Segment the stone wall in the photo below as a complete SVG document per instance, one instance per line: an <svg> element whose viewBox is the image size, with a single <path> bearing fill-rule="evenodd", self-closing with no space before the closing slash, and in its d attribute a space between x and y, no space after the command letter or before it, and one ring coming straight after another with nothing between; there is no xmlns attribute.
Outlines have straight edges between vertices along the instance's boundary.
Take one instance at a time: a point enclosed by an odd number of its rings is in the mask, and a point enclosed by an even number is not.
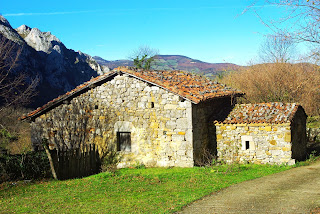
<svg viewBox="0 0 320 214"><path fill-rule="evenodd" d="M320 155L320 128L307 128L307 148L308 154L311 154L315 152L315 155Z"/></svg>
<svg viewBox="0 0 320 214"><path fill-rule="evenodd" d="M239 162L241 163L250 162L258 164L294 164L295 160L291 158L292 154L291 149L291 138L290 123L285 123L283 124L276 124L272 125L268 124L217 124L216 123L218 160L227 162L228 163Z"/></svg>
<svg viewBox="0 0 320 214"><path fill-rule="evenodd" d="M320 142L320 128L307 128L306 133L307 131L307 141L310 142Z"/></svg>
<svg viewBox="0 0 320 214"><path fill-rule="evenodd" d="M135 164L144 164L147 166L156 166L165 167L169 166L192 167L194 163L193 159L192 106L191 102L183 99L178 96L163 89L140 80L125 74L123 75L118 75L102 84L89 90L54 108L37 118L32 124L32 140L34 145L38 145L42 138L47 138L52 148L66 146L70 148L77 147L83 144L94 143L98 145L101 153L110 150L117 150L117 132L131 132L131 151L120 151L121 161L118 167L124 167Z"/></svg>

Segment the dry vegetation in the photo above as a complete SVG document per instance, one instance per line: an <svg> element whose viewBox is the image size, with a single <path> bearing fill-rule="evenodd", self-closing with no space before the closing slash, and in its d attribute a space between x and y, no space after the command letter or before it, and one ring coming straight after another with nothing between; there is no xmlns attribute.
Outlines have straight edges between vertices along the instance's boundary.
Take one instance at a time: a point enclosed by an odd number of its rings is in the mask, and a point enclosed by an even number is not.
<svg viewBox="0 0 320 214"><path fill-rule="evenodd" d="M21 154L26 152L31 151L31 147L30 124L24 120L24 122L17 120L22 114L27 112L29 110L22 108L17 108L9 107L4 109L0 113L0 147L5 148L12 154ZM1 124L6 124L4 125Z"/></svg>
<svg viewBox="0 0 320 214"><path fill-rule="evenodd" d="M16 71L17 66L18 66L22 51L22 47L4 37L0 38L0 149L8 149L10 153L14 154L27 152L31 149L30 134L30 125L26 122L18 121L18 118L27 111L21 107L31 102L33 97L36 95L36 87L39 81L37 77L36 78L28 77L25 73Z"/></svg>
<svg viewBox="0 0 320 214"><path fill-rule="evenodd" d="M228 83L243 90L247 94L245 102L268 102L272 101L297 102L303 106L309 116L320 115L320 77L319 68L320 56L319 52L320 48L320 1L312 0L258 0L253 2L244 12L252 9L259 19L274 32L274 35L267 35L267 39L260 49L259 53L262 63L258 65L251 66L238 72L231 74L224 78L224 82ZM295 63L298 55L295 50L297 43L309 44L309 51L303 61L309 60L313 64L303 63ZM274 6L285 9L281 17L273 17L265 18L262 13L264 7L269 7Z"/></svg>
<svg viewBox="0 0 320 214"><path fill-rule="evenodd" d="M271 102L297 102L301 104L309 115L320 115L320 71L319 66L303 63L298 64L284 63L264 63L266 64L253 65L236 72L232 73L223 77L222 81L226 84L244 91L246 95L242 102L248 103Z"/></svg>

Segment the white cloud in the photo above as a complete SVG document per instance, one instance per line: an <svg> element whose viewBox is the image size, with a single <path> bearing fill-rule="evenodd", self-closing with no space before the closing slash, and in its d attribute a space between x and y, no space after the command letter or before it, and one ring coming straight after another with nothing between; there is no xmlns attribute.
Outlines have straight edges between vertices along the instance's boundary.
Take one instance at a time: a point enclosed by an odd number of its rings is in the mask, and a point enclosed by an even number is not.
<svg viewBox="0 0 320 214"><path fill-rule="evenodd" d="M176 7L170 8L171 7L165 8L160 8L162 7L156 8L137 8L127 9L113 10L109 10L107 11L108 13L112 13L116 12L117 13L121 12L140 11L140 10L145 11L154 11L158 10L162 11L171 10L193 10L212 9L220 9L231 8L227 6L209 6L207 7L198 7L188 8L180 7L174 8ZM57 15L76 14L88 13L99 12L106 12L106 11L107 10L88 10L84 11L74 11L54 12L48 12L36 13L38 12L32 13L13 13L1 14L6 17L15 16L32 16L51 15ZM251 8L270 7L276 6L274 5L251 5L246 9Z"/></svg>
<svg viewBox="0 0 320 214"><path fill-rule="evenodd" d="M87 11L72 11L58 12L54 12L38 13L14 13L4 14L2 15L6 17L13 16L30 16L47 15L57 15L74 14L87 13L98 12L98 10L89 10Z"/></svg>

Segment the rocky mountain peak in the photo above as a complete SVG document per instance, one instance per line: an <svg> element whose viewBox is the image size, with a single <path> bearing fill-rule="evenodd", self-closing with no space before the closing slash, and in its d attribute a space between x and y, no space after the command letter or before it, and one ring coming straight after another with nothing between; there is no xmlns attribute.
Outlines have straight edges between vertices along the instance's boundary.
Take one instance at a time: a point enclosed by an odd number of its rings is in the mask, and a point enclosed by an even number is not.
<svg viewBox="0 0 320 214"><path fill-rule="evenodd" d="M42 32L37 28L31 28L25 25L23 25L16 29L16 30L22 38L26 41L28 45L32 47L37 51L42 51L49 54L56 45L61 46L62 44L60 40L55 36L50 33L52 32ZM60 47L59 47L60 50L62 48Z"/></svg>
<svg viewBox="0 0 320 214"><path fill-rule="evenodd" d="M21 45L25 42L23 40L11 26L9 22L4 17L0 15L0 34L4 35L6 38Z"/></svg>
<svg viewBox="0 0 320 214"><path fill-rule="evenodd" d="M31 27L25 25L21 25L21 26L16 29L15 29L19 35L23 38L25 38L30 32L32 28L29 28Z"/></svg>
<svg viewBox="0 0 320 214"><path fill-rule="evenodd" d="M11 27L10 23L2 16L0 14L0 24L6 26L7 27Z"/></svg>
<svg viewBox="0 0 320 214"><path fill-rule="evenodd" d="M7 20L2 16L0 16L0 40L6 41L11 40L16 47L14 51L22 50L17 67L15 67L15 72L18 73L22 72L27 75L30 79L35 77L39 78L39 84L37 88L39 92L37 97L32 105L37 106L42 105L52 99L71 90L91 78L109 71L108 67L101 66L89 55L69 49L55 36L49 32L42 32L37 28L32 28L26 25L22 25L16 29L13 29Z"/></svg>

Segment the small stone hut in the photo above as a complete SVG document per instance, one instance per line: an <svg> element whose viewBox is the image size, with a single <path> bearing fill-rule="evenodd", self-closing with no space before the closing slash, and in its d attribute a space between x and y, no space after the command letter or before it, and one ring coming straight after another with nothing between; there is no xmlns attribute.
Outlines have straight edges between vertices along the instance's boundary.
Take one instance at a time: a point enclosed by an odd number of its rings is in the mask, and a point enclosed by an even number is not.
<svg viewBox="0 0 320 214"><path fill-rule="evenodd" d="M299 105L295 103L283 103L275 102L273 103L245 104L237 104L225 120L215 122L217 137L217 147L218 159L227 163L238 162L251 162L260 164L294 164L296 160L302 160L306 158L306 114L303 108Z"/></svg>
<svg viewBox="0 0 320 214"><path fill-rule="evenodd" d="M107 151L117 151L121 158L118 167L124 167L136 164L143 164L150 167L156 166L161 167L175 166L184 167L191 167L202 160L204 151L209 150L214 154L216 150L216 136L213 121L222 117L226 117L232 108L236 97L244 95L243 93L203 77L180 71L152 71L138 70L125 67L120 67L108 73L93 79L79 86L73 90L51 101L45 105L26 115L20 119L30 119L32 128L31 138L35 150L41 145L42 139L47 139L51 148L58 149L62 147L73 148L92 143L98 145L101 154Z"/></svg>

